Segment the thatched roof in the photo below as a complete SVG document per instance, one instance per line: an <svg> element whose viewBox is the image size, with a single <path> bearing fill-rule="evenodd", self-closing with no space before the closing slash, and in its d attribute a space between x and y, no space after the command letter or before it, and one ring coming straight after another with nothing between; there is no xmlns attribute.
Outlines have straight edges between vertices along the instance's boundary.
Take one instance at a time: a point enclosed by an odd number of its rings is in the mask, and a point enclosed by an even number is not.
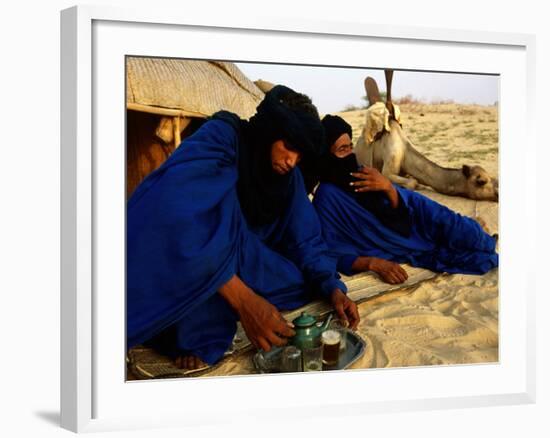
<svg viewBox="0 0 550 438"><path fill-rule="evenodd" d="M232 63L212 61L198 61L171 59L127 57L127 107L131 109L138 109L147 107L178 110L192 116L205 117L223 109L233 112L244 118L248 118L253 115L258 104L263 97L263 92L251 81Z"/></svg>

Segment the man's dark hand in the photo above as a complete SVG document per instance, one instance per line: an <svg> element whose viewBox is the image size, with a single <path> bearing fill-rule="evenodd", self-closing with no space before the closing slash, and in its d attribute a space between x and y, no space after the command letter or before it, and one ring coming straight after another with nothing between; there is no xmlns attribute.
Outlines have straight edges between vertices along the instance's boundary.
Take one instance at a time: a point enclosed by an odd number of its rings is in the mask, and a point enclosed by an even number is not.
<svg viewBox="0 0 550 438"><path fill-rule="evenodd" d="M229 281L220 287L219 292L222 296L239 315L244 330L250 341L255 347L270 351L272 345L281 346L287 344L287 338L295 335L295 332L290 328L294 326L285 320L277 308L251 290L236 274Z"/></svg>
<svg viewBox="0 0 550 438"><path fill-rule="evenodd" d="M369 191L377 191L390 192L393 187L391 181L387 177L383 175L375 168L363 166L359 172L355 172L350 174L360 180L352 183L352 184L358 192Z"/></svg>
<svg viewBox="0 0 550 438"><path fill-rule="evenodd" d="M368 270L375 272L387 283L394 284L399 284L405 282L408 278L406 271L397 263L379 258L371 257L369 261Z"/></svg>
<svg viewBox="0 0 550 438"><path fill-rule="evenodd" d="M287 342L287 338L294 336L295 332L291 328L292 324L286 321L277 308L266 300L255 293L251 293L243 302L239 307L238 312L240 316L240 320L244 330L251 343L257 348L261 348L266 351L270 351L272 346L284 346Z"/></svg>
<svg viewBox="0 0 550 438"><path fill-rule="evenodd" d="M331 295L331 302L339 318L348 322L348 327L355 331L360 320L360 318L357 306L354 301L349 298L339 289L335 289Z"/></svg>
<svg viewBox="0 0 550 438"><path fill-rule="evenodd" d="M357 172L350 174L359 180L351 183L357 193L358 192L379 191L384 192L390 201L393 208L397 207L399 203L399 197L397 191L390 180L375 168L363 166L358 173Z"/></svg>

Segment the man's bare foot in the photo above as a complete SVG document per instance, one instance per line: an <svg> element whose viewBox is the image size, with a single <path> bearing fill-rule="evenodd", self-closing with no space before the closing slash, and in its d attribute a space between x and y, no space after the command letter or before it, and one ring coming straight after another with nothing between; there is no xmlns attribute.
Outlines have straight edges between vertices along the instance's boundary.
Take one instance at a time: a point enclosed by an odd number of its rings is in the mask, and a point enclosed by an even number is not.
<svg viewBox="0 0 550 438"><path fill-rule="evenodd" d="M196 356L180 356L175 359L175 364L178 368L183 369L194 370L208 365Z"/></svg>

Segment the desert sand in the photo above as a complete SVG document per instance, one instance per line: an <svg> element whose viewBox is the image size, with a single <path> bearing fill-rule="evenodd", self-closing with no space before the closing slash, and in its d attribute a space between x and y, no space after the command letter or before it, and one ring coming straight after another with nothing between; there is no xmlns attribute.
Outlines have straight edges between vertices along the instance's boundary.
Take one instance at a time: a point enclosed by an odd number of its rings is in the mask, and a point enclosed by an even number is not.
<svg viewBox="0 0 550 438"><path fill-rule="evenodd" d="M361 320L358 332L367 343L365 355L350 368L354 369L495 362L499 360L498 314L498 268L482 276L455 274L443 274L431 280L425 281L414 287L382 294L359 304ZM498 115L496 106L444 104L401 104L403 128L418 150L437 163L449 167L460 167L464 164L479 164L494 176L498 176ZM465 215L484 219L491 233L498 232L498 204L493 202L477 202L458 197L449 197L424 189L423 194ZM232 375L253 373L252 351L225 359L221 366L204 375ZM356 142L364 123L365 110L338 113L352 125Z"/></svg>

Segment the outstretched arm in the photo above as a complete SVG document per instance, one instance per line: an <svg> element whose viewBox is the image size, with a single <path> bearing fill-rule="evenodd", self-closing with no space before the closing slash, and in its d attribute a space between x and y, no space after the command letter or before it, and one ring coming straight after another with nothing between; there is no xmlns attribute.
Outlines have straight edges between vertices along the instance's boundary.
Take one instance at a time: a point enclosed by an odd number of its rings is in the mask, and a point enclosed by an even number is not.
<svg viewBox="0 0 550 438"><path fill-rule="evenodd" d="M283 237L285 249L285 255L293 261L303 273L305 278L319 290L320 295L329 300L341 319L347 320L352 329L356 328L360 319L356 304L344 294L347 290L336 270L336 260L328 256L326 244L322 236L320 221L312 204L307 197L300 172L296 172L293 190L289 205L288 219Z"/></svg>

